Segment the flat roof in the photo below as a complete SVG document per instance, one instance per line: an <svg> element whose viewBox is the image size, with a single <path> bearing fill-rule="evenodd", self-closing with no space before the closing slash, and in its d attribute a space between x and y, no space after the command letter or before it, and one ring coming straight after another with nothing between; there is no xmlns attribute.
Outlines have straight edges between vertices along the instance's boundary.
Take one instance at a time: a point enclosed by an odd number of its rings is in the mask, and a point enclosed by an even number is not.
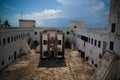
<svg viewBox="0 0 120 80"><path fill-rule="evenodd" d="M27 20L23 19L19 19L19 21L34 21L35 23L35 20L29 20L25 19Z"/></svg>

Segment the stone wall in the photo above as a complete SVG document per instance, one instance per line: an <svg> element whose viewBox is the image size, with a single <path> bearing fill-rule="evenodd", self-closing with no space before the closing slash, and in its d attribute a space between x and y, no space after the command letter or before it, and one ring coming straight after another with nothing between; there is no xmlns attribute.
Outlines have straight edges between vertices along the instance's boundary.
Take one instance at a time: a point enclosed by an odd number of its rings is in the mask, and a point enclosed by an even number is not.
<svg viewBox="0 0 120 80"><path fill-rule="evenodd" d="M110 11L110 33L112 34L119 35L120 37L120 0L111 0ZM112 25L114 22L115 24L115 33L111 33Z"/></svg>
<svg viewBox="0 0 120 80"><path fill-rule="evenodd" d="M91 80L120 80L120 57L114 54L115 53L106 52L102 59L101 60L98 67L95 71L94 75L92 76Z"/></svg>

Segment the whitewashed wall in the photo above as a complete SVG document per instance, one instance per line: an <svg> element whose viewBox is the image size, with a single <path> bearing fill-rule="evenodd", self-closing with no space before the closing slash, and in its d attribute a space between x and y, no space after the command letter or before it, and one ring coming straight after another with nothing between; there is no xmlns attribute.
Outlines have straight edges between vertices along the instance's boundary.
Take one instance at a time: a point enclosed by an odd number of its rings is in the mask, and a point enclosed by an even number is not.
<svg viewBox="0 0 120 80"><path fill-rule="evenodd" d="M19 25L20 27L24 27L25 29L25 27L32 28L36 26L36 22L33 20L19 20Z"/></svg>
<svg viewBox="0 0 120 80"><path fill-rule="evenodd" d="M2 70L5 66L9 65L13 60L14 62L14 55L16 52L16 57L17 57L24 53L28 53L28 51L29 47L27 41L28 43L29 35L29 31L28 30L14 29L9 29L11 30L7 29L4 29L0 30L0 43L1 41L0 48L0 70ZM3 39L5 39L6 44L3 44ZM8 39L6 38L10 38L10 42L8 44ZM12 42L11 37L13 37L13 41ZM1 63L5 62L4 63L4 64ZM15 36L15 40L14 38Z"/></svg>
<svg viewBox="0 0 120 80"><path fill-rule="evenodd" d="M76 42L77 45L76 45L78 49L79 49L85 52L85 57L89 56L89 60L88 63L93 66L94 66L94 64L97 64L98 64L100 60L99 55L100 54L104 53L103 52L103 46L104 48L103 43L104 42L106 42L107 43L106 48L106 50L113 52L119 55L120 55L120 48L119 50L120 44L120 37L116 36L114 36L106 34L101 34L90 32L85 31L81 30L77 30L76 32L76 36L77 34L85 36L89 38L90 38L90 44L89 42L85 42L85 47L84 45L84 41L77 37ZM111 48L109 48L110 46L110 41L113 41L114 43L114 50L113 51L109 49ZM101 46L99 49L98 45L98 41L101 41ZM95 38L97 41L96 45L95 47L94 42ZM93 44L91 44L91 39L93 39ZM93 64L92 65L92 61L95 63Z"/></svg>
<svg viewBox="0 0 120 80"><path fill-rule="evenodd" d="M48 47L48 44L47 46L48 42L48 38L47 34L43 34L42 37L42 50L43 48L42 52L44 56L44 51L47 51ZM45 46L43 42L45 39L47 41L47 44Z"/></svg>

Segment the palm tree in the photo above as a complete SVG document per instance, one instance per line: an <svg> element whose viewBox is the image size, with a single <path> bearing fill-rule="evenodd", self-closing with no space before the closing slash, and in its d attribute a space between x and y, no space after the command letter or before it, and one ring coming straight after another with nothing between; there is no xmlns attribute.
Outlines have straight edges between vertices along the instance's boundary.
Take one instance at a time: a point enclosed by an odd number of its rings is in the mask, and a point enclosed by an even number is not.
<svg viewBox="0 0 120 80"><path fill-rule="evenodd" d="M10 26L11 22L10 24L8 20L6 20L3 22L3 26L6 27L10 27L11 25Z"/></svg>
<svg viewBox="0 0 120 80"><path fill-rule="evenodd" d="M2 27L3 23L2 25L2 20L0 18L0 27Z"/></svg>

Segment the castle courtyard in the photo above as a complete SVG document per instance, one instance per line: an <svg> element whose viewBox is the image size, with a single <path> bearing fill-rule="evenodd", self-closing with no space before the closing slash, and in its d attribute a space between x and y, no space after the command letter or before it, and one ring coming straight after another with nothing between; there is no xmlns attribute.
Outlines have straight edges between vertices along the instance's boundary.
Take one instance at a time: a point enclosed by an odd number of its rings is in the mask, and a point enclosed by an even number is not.
<svg viewBox="0 0 120 80"><path fill-rule="evenodd" d="M35 50L32 50L28 53L30 54L26 54L18 58L11 64L0 73L0 80L89 80L90 78L93 74L93 68L89 65L81 58L79 53L77 52L79 51L65 49L65 60L52 60L44 61L40 61L39 56L40 58L39 53L36 53Z"/></svg>

